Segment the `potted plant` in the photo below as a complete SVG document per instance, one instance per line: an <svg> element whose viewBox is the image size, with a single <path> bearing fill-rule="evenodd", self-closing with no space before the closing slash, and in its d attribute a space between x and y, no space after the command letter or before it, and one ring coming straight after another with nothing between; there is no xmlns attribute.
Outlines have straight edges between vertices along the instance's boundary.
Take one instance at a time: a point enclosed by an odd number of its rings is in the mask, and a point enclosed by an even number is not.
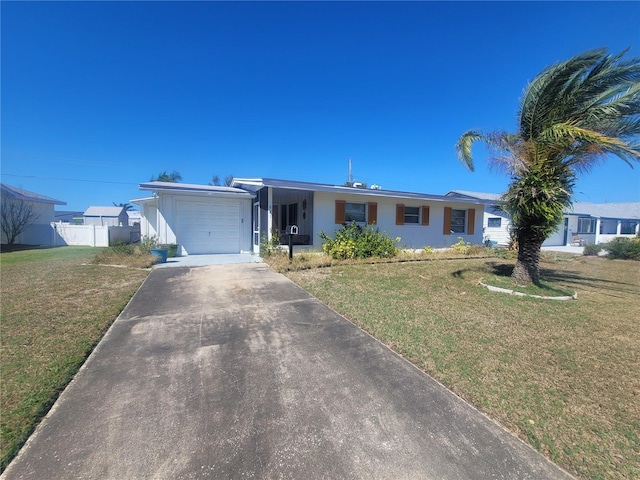
<svg viewBox="0 0 640 480"><path fill-rule="evenodd" d="M168 248L162 248L163 246L158 243L158 238L155 236L144 236L141 240L140 247L141 251L149 253L156 258L156 263L166 263L168 255Z"/></svg>

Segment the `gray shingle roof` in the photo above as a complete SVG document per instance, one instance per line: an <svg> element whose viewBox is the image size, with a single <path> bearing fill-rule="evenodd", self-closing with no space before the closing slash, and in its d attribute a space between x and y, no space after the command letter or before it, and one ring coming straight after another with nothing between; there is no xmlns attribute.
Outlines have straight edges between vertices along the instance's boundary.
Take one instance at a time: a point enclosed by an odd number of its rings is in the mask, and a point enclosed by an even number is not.
<svg viewBox="0 0 640 480"><path fill-rule="evenodd" d="M111 206L91 206L84 212L84 216L107 217L119 217L124 208L125 207Z"/></svg>
<svg viewBox="0 0 640 480"><path fill-rule="evenodd" d="M588 215L593 217L608 218L636 220L640 220L640 202L611 203L599 204L580 202L574 202L572 210L564 213L570 213L582 215Z"/></svg>
<svg viewBox="0 0 640 480"><path fill-rule="evenodd" d="M66 202L32 192L9 185L4 183L0 183L0 187L2 196L5 197L17 200L21 200L56 205L66 205Z"/></svg>

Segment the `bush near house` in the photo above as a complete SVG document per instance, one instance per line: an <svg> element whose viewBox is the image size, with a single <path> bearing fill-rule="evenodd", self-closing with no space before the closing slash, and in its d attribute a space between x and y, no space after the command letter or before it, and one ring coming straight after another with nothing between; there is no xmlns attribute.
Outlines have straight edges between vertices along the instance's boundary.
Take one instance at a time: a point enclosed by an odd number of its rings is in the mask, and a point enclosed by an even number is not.
<svg viewBox="0 0 640 480"><path fill-rule="evenodd" d="M375 257L388 258L396 256L398 252L398 248L395 241L386 234L371 226L362 226L354 222L349 224L343 224L340 230L336 232L335 239L326 234L324 231L319 234L323 242L322 249L328 255L335 259L350 259Z"/></svg>
<svg viewBox="0 0 640 480"><path fill-rule="evenodd" d="M640 260L640 237L630 238L618 237L609 242L601 245L603 249L608 252L608 258L613 259L621 259Z"/></svg>

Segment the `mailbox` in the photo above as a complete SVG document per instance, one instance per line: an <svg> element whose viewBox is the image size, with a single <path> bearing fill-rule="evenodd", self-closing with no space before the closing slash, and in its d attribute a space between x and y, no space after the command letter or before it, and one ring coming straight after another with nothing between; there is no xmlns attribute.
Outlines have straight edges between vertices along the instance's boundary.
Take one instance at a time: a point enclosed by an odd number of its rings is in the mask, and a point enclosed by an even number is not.
<svg viewBox="0 0 640 480"><path fill-rule="evenodd" d="M286 226L286 234L289 235L297 235L298 233L298 228L296 225Z"/></svg>

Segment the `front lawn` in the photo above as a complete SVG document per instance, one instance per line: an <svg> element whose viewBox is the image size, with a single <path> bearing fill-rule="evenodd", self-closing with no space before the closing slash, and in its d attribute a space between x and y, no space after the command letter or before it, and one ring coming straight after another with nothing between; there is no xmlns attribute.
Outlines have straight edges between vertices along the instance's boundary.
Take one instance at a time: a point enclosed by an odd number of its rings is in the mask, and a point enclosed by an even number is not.
<svg viewBox="0 0 640 480"><path fill-rule="evenodd" d="M148 270L113 267L91 264L96 253L101 250L89 247L56 247L0 253L1 296L2 314L0 325L2 348L0 352L1 466L3 470L17 452L37 423L50 407L148 274Z"/></svg>
<svg viewBox="0 0 640 480"><path fill-rule="evenodd" d="M515 262L498 258L440 260L415 262L339 265L286 272L291 279L421 368L564 468L583 479L640 478L640 301L640 276L637 262L588 257L547 255L541 264L543 280L560 291L576 291L579 299L568 301L541 300L495 293L478 286L478 281L508 274Z"/></svg>

